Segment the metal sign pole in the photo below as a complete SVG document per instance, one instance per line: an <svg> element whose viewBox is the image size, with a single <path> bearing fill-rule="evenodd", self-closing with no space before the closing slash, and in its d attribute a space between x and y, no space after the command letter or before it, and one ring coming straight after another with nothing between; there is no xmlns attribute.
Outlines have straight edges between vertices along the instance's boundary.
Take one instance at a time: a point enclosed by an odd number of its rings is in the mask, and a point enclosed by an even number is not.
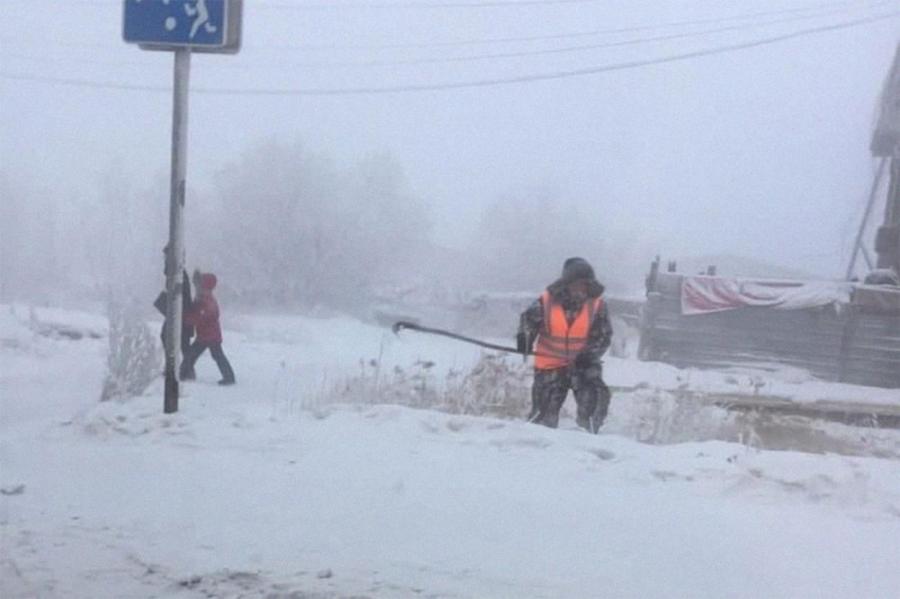
<svg viewBox="0 0 900 599"><path fill-rule="evenodd" d="M166 255L166 309L164 413L172 413L178 411L179 389L178 371L181 346L183 277L185 248L183 225L187 153L188 99L191 52L236 54L241 48L243 0L123 0L122 36L125 42L136 44L143 50L174 51L174 77L169 240Z"/></svg>
<svg viewBox="0 0 900 599"><path fill-rule="evenodd" d="M174 79L170 203L169 251L167 255L166 284L167 295L166 314L167 323L165 373L164 414L178 411L179 385L177 371L181 346L182 315L182 296L184 261L184 242L183 213L185 201L189 83L191 48L181 48L174 51Z"/></svg>

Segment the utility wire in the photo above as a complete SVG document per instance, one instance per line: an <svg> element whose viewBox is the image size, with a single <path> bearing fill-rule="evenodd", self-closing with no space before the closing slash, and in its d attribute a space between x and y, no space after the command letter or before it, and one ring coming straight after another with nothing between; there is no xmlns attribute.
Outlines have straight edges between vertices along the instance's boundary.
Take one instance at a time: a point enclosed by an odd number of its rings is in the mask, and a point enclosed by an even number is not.
<svg viewBox="0 0 900 599"><path fill-rule="evenodd" d="M841 7L860 7L858 2L828 2L820 4L772 11L754 12L722 17L676 21L652 24L537 35L463 39L434 42L417 42L374 44L292 44L264 46L273 49L321 49L325 50L344 49L400 49L445 47L543 41L636 32L674 27L693 26L784 14L792 14ZM262 47L257 45L254 49Z"/></svg>
<svg viewBox="0 0 900 599"><path fill-rule="evenodd" d="M546 6L556 6L592 4L605 0L482 0L469 2L459 1L424 2L404 1L383 1L367 3L335 2L304 3L300 2L280 2L253 0L253 9L270 10L312 11L323 10L365 10L382 9L425 10L471 8L477 9L486 8L524 8ZM73 6L90 6L108 8L121 7L121 0L113 2L101 0L51 0L54 4ZM35 0L2 0L6 3L34 4ZM46 4L49 0L39 0Z"/></svg>
<svg viewBox="0 0 900 599"><path fill-rule="evenodd" d="M481 61L508 58L522 58L534 56L559 54L627 46L653 42L667 41L690 38L731 31L736 31L818 18L831 15L839 11L830 11L826 13L809 16L797 16L748 24L734 25L702 30L592 44L584 44L537 50L528 50L449 57L416 58L396 60L378 60L354 62L342 62L284 65L289 66L340 67L370 67L449 63Z"/></svg>
<svg viewBox="0 0 900 599"><path fill-rule="evenodd" d="M445 2L430 3L418 2L377 2L364 4L343 2L298 4L279 2L269 2L260 6L269 9L286 10L357 9L381 9L385 8L400 9L430 9L465 8L517 8L539 6L575 5L582 4L596 3L603 0L516 0L514 1Z"/></svg>
<svg viewBox="0 0 900 599"><path fill-rule="evenodd" d="M483 38L429 42L383 43L363 44L285 44L259 45L247 44L245 48L255 50L290 50L295 49L318 50L345 50L433 48L491 44L543 41L637 32L674 27L693 26L787 14L807 13L811 11L826 11L814 16L826 16L835 12L840 8L860 8L860 1L850 2L827 2L794 8L746 13L729 16L610 28L536 35ZM66 42L54 41L54 46L94 48L111 48L120 47L107 44L89 44L81 42ZM7 44L18 45L16 40L0 37L0 41ZM888 2L877 2L864 7L871 9Z"/></svg>
<svg viewBox="0 0 900 599"><path fill-rule="evenodd" d="M281 69L286 68L363 68L480 61L568 53L617 47L622 47L647 43L691 38L730 31L739 31L774 25L819 18L843 11L832 10L825 13L796 16L747 24L734 25L702 30L592 44L586 44L546 49L449 57L416 58L392 60L314 62L288 62L281 60L272 63L258 64L218 64L213 66L221 69L256 70L267 68ZM88 60L71 57L59 58L37 57L8 51L4 56L15 59L49 63L67 62L84 64L122 67L135 66L145 67L151 64L134 61L106 61ZM874 7L889 3L883 1L870 6Z"/></svg>
<svg viewBox="0 0 900 599"><path fill-rule="evenodd" d="M580 77L608 72L627 70L688 60L701 57L716 55L773 44L803 37L870 24L900 16L900 10L881 15L810 28L748 41L649 59L642 59L562 71L498 78L431 84L361 87L329 88L268 88L252 89L230 88L195 88L190 91L199 94L229 96L342 96L421 92L485 87ZM29 81L99 89L111 89L171 93L171 87L95 81L70 78L58 78L0 71L0 78L11 80Z"/></svg>
<svg viewBox="0 0 900 599"><path fill-rule="evenodd" d="M333 1L325 3L274 2L258 2L253 8L287 11L334 10L408 9L421 10L448 9L469 9L499 8L504 9L527 8L546 6L564 7L569 5L595 4L606 0L509 0L505 1L491 0L482 0L478 1L445 1L435 2L391 1L370 2L366 3L356 2L337 2Z"/></svg>

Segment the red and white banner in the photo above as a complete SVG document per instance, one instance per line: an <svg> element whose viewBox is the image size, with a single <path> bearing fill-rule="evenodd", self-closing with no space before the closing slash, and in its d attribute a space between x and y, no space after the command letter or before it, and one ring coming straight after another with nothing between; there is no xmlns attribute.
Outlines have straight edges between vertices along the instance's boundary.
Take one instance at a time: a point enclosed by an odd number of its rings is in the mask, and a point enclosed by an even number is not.
<svg viewBox="0 0 900 599"><path fill-rule="evenodd" d="M819 307L839 303L849 303L853 286L847 283L829 282L805 282L770 280L735 279L705 276L684 277L681 289L681 308L684 315L704 314L752 306L789 310Z"/></svg>

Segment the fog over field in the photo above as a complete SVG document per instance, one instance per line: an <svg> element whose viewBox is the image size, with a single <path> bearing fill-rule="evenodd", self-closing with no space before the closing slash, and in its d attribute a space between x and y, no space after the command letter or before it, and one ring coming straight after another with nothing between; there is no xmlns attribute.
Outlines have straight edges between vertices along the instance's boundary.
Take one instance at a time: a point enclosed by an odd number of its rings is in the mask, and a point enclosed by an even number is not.
<svg viewBox="0 0 900 599"><path fill-rule="evenodd" d="M512 599L605 598L896 598L900 582L900 300L894 269L900 133L887 89L900 89L900 0L246 0L238 54L191 54L186 185L172 184L173 88L174 52L143 50L122 40L125 31L207 40L225 28L222 0L0 0L0 598ZM163 259L170 232L170 199L184 194L184 274Z"/></svg>
<svg viewBox="0 0 900 599"><path fill-rule="evenodd" d="M221 272L225 297L298 305L362 300L377 285L442 285L455 289L537 290L558 273L562 259L577 254L589 258L612 293L635 294L653 256L735 264L734 270L794 272L838 278L844 270L873 172L868 146L876 103L897 42L896 2L755 1L751 3L591 1L563 2L317 2L298 0L246 4L242 49L238 55L195 55L192 60L186 242L187 265ZM143 51L122 41L122 3L112 0L30 2L4 0L0 58L0 159L2 294L4 299L103 298L112 286L151 295L161 282L161 247L167 238L172 54Z"/></svg>

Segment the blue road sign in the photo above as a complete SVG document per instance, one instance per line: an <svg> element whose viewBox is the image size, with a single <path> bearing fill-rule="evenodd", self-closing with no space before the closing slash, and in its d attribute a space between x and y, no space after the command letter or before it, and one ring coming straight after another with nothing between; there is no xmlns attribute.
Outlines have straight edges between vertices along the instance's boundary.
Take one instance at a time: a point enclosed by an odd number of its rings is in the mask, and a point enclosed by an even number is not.
<svg viewBox="0 0 900 599"><path fill-rule="evenodd" d="M124 0L124 15L123 36L125 41L131 43L177 47L208 48L225 46L228 41L227 36L229 29L229 6L231 2L227 0Z"/></svg>

